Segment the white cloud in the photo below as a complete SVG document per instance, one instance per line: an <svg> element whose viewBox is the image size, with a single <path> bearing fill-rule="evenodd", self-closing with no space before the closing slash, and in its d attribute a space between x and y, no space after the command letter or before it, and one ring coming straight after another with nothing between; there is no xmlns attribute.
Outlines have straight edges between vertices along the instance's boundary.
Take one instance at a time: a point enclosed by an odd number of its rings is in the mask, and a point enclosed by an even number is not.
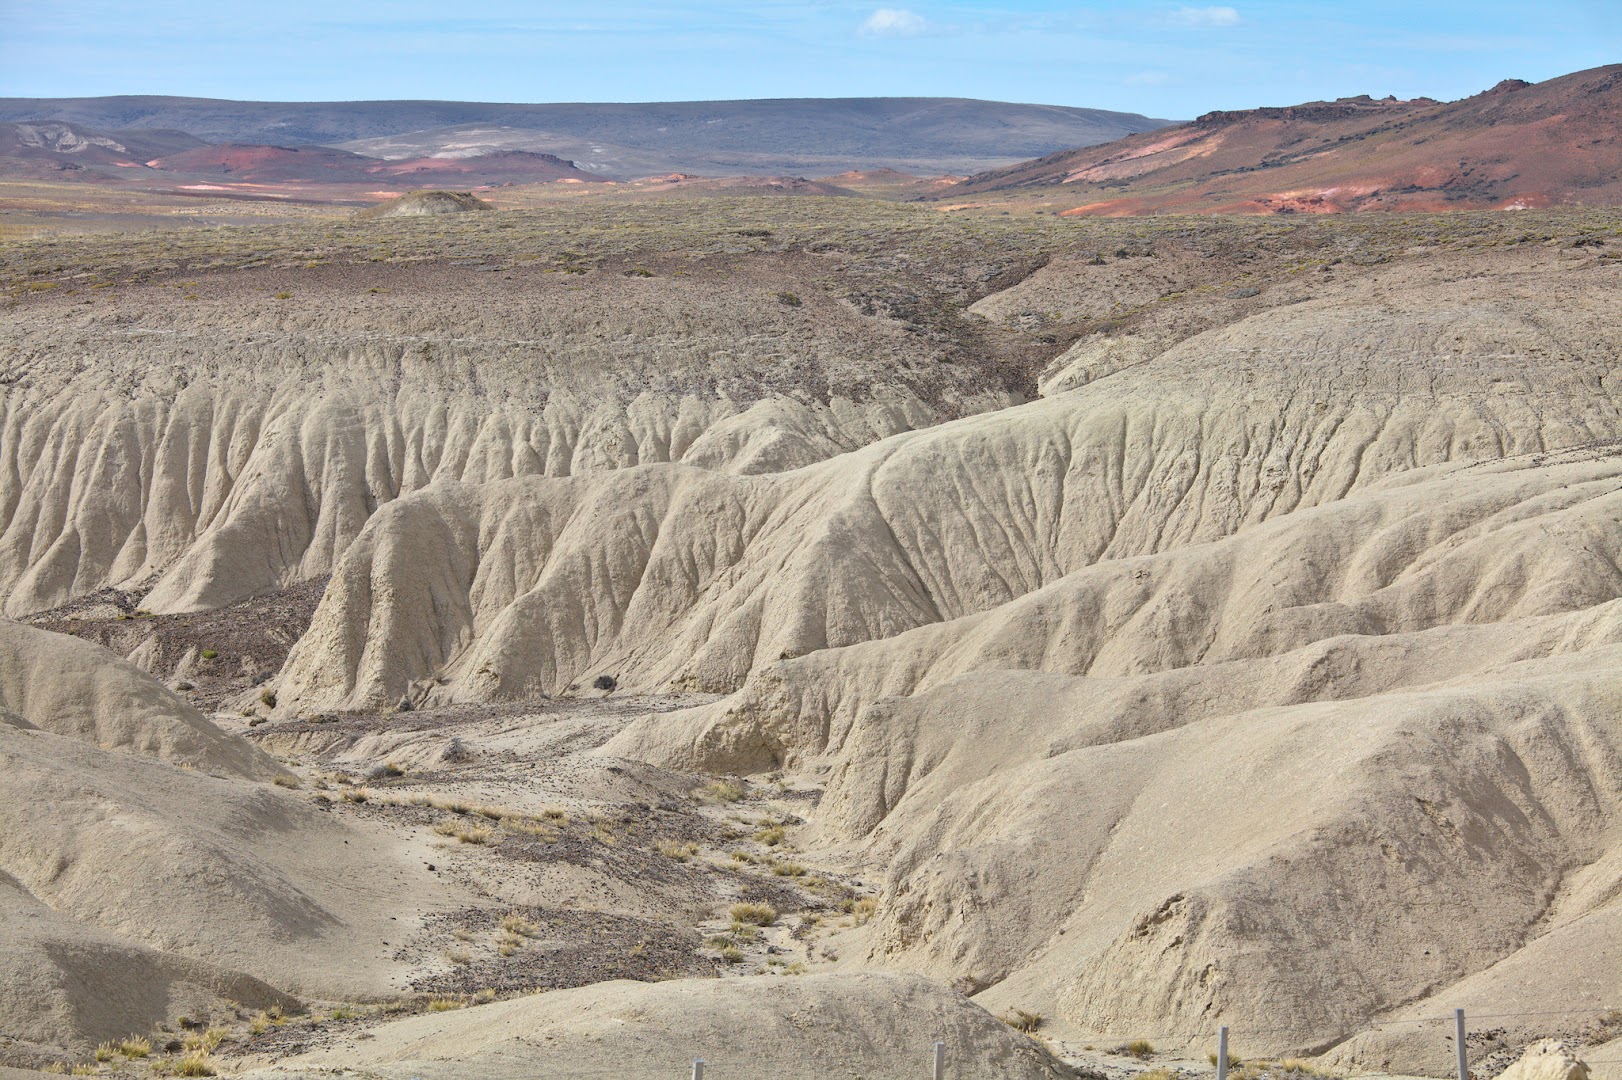
<svg viewBox="0 0 1622 1080"><path fill-rule="evenodd" d="M1216 28L1237 26L1241 21L1240 13L1232 6L1209 6L1207 7L1182 7L1170 13L1167 20L1175 25L1196 28Z"/></svg>
<svg viewBox="0 0 1622 1080"><path fill-rule="evenodd" d="M860 30L863 34L873 36L914 36L924 33L928 26L927 21L921 16L911 11L903 9L879 8L861 24Z"/></svg>

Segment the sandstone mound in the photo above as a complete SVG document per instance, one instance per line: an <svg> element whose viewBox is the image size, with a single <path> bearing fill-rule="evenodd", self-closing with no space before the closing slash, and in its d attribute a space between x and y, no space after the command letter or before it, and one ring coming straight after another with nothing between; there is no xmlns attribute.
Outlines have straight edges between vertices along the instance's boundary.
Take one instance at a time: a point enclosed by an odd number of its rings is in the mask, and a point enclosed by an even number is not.
<svg viewBox="0 0 1622 1080"><path fill-rule="evenodd" d="M150 1030L180 1014L207 1015L232 1001L256 1008L293 1007L297 1001L256 979L206 963L148 948L56 912L0 870L0 1025L8 1037L8 1059L45 1065L68 1056L86 1056L98 1043Z"/></svg>
<svg viewBox="0 0 1622 1080"><path fill-rule="evenodd" d="M230 1003L292 1006L304 994L360 998L388 993L402 967L384 943L399 930L402 910L408 919L429 906L423 871L395 842L335 821L298 795L261 782L284 773L270 758L220 730L132 665L77 639L0 622L0 830L0 1029L21 1042L8 1055L42 1063L82 1054L102 1040L141 1033L184 1012L203 1016Z"/></svg>
<svg viewBox="0 0 1622 1080"><path fill-rule="evenodd" d="M469 192L458 192L438 190L408 192L357 212L359 218L371 218L433 216L492 210L496 208Z"/></svg>
<svg viewBox="0 0 1622 1080"><path fill-rule="evenodd" d="M897 975L856 975L672 981L655 984L617 982L526 997L461 1012L421 1017L385 1025L362 1048L320 1053L247 1075L257 1080L299 1080L326 1075L332 1065L363 1068L369 1076L447 1080L475 1075L488 1080L517 1080L538 1075L575 1078L608 1077L641 1080L687 1075L694 1058L704 1058L707 1075L803 1080L828 1075L895 1076L928 1074L934 1041L945 1040L951 1073L1000 1080L1054 1080L1074 1074L1033 1041L1012 1031L990 1014L926 979Z"/></svg>
<svg viewBox="0 0 1622 1080"><path fill-rule="evenodd" d="M1149 1029L1199 1031L1205 1017L1271 1033L1264 1046L1325 1047L1414 996L1502 965L1473 992L1500 1009L1505 990L1520 985L1528 1001L1610 999L1622 986L1586 962L1622 915L1612 896L1614 808L1589 794L1622 760L1604 705L1622 677L1622 621L1614 575L1616 457L1580 454L1576 461L1449 473L1244 530L1231 540L1093 567L991 612L769 666L735 696L686 716L651 718L610 746L619 753L720 770L831 769L821 818L833 844L859 843L889 874L869 960L971 980L992 1006L1049 1007L1087 1034L1125 1039ZM1446 1070L1444 1049L1410 1040L1354 1056L1358 1064ZM1460 999L1468 981L1429 1005ZM1537 971L1534 991L1514 973Z"/></svg>
<svg viewBox="0 0 1622 1080"><path fill-rule="evenodd" d="M99 647L75 638L0 620L0 707L34 727L77 739L99 747L146 754L166 762L218 774L266 780L282 771L273 761L235 736L228 736L197 711L143 671Z"/></svg>
<svg viewBox="0 0 1622 1080"><path fill-rule="evenodd" d="M323 815L305 796L267 785L250 785L96 748L62 736L0 725L0 805L13 808L50 806L50 813L7 813L0 839L0 869L53 910L140 945L248 973L295 993L370 996L386 991L396 970L387 947L389 917L427 885L427 875L398 846Z"/></svg>
<svg viewBox="0 0 1622 1080"><path fill-rule="evenodd" d="M1588 1080L1590 1070L1574 1053L1571 1047L1557 1040L1541 1040L1528 1047L1519 1059L1499 1076L1506 1080Z"/></svg>

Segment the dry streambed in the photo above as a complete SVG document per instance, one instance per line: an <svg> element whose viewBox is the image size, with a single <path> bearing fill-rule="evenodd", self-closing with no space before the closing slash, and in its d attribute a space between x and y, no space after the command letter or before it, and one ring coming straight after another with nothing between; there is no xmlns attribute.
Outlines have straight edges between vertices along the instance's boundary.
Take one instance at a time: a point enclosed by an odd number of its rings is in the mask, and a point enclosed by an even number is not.
<svg viewBox="0 0 1622 1080"><path fill-rule="evenodd" d="M508 997L609 981L803 974L833 967L877 906L873 886L852 868L826 865L796 842L820 791L773 778L753 781L678 773L592 753L631 720L699 703L698 695L625 697L595 695L506 706L458 706L382 715L352 714L265 725L233 713L215 717L277 757L297 776L297 791L328 812L382 826L419 853L426 869L478 902L405 922L393 956L412 973L403 998L391 1003L320 1002L303 1015L249 1013L199 1020L229 1033L215 1053L228 1060L266 1063L341 1041L403 1013L451 1010Z"/></svg>

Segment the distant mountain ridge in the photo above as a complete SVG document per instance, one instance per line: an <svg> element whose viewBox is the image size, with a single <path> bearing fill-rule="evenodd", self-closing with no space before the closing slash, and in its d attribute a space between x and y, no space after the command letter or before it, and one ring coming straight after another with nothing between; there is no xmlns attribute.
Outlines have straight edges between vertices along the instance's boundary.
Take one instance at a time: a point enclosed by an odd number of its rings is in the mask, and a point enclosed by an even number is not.
<svg viewBox="0 0 1622 1080"><path fill-rule="evenodd" d="M710 174L799 172L826 173L887 166L909 170L964 173L1164 127L1171 122L1134 114L1064 106L1032 105L950 98L892 98L772 99L704 102L523 104L431 101L305 102L253 102L158 96L86 98L0 98L0 122L58 121L100 129L156 128L181 130L208 142L286 146L347 144L346 149L377 153L353 144L359 140L391 140L396 148L384 156L432 156L468 126L544 133L550 143L518 145L512 140L496 148L549 152L578 161L584 168L616 179L675 170ZM606 148L594 162L591 146ZM626 168L615 167L614 160L629 157Z"/></svg>
<svg viewBox="0 0 1622 1080"><path fill-rule="evenodd" d="M182 131L155 129L121 130L101 130L77 124L54 121L28 123L0 124L0 160L16 164L33 164L46 170L75 171L90 165L110 165L133 164L163 155L180 153L206 145L204 141Z"/></svg>
<svg viewBox="0 0 1622 1080"><path fill-rule="evenodd" d="M1285 107L1208 113L1191 122L980 173L941 193L943 198L1024 190L1051 190L1075 201L1073 214L1120 215L1165 212L1275 213L1540 207L1565 204L1614 205L1622 201L1622 65L1611 65L1532 84L1511 78L1479 94L1451 103L1359 97Z"/></svg>
<svg viewBox="0 0 1622 1080"><path fill-rule="evenodd" d="M469 157L386 160L320 145L288 146L205 142L185 132L157 129L99 129L76 123L45 121L0 124L0 177L62 179L98 183L260 195L278 188L332 185L390 189L557 181L598 182L604 178L575 168L572 163L548 154L510 151Z"/></svg>

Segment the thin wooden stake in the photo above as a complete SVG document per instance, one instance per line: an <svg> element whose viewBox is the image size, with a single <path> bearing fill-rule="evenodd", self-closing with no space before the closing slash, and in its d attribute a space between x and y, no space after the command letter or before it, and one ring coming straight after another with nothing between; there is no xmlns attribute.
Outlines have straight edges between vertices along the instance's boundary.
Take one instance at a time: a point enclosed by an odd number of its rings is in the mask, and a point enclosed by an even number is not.
<svg viewBox="0 0 1622 1080"><path fill-rule="evenodd" d="M705 1064L703 1059L694 1059L692 1066L691 1080L703 1080L704 1070Z"/></svg>
<svg viewBox="0 0 1622 1080"><path fill-rule="evenodd" d="M933 1080L945 1080L945 1041L936 1041L933 1045Z"/></svg>
<svg viewBox="0 0 1622 1080"><path fill-rule="evenodd" d="M1219 1026L1217 1058L1217 1080L1227 1080L1228 1072L1228 1050L1229 1028L1225 1026Z"/></svg>

